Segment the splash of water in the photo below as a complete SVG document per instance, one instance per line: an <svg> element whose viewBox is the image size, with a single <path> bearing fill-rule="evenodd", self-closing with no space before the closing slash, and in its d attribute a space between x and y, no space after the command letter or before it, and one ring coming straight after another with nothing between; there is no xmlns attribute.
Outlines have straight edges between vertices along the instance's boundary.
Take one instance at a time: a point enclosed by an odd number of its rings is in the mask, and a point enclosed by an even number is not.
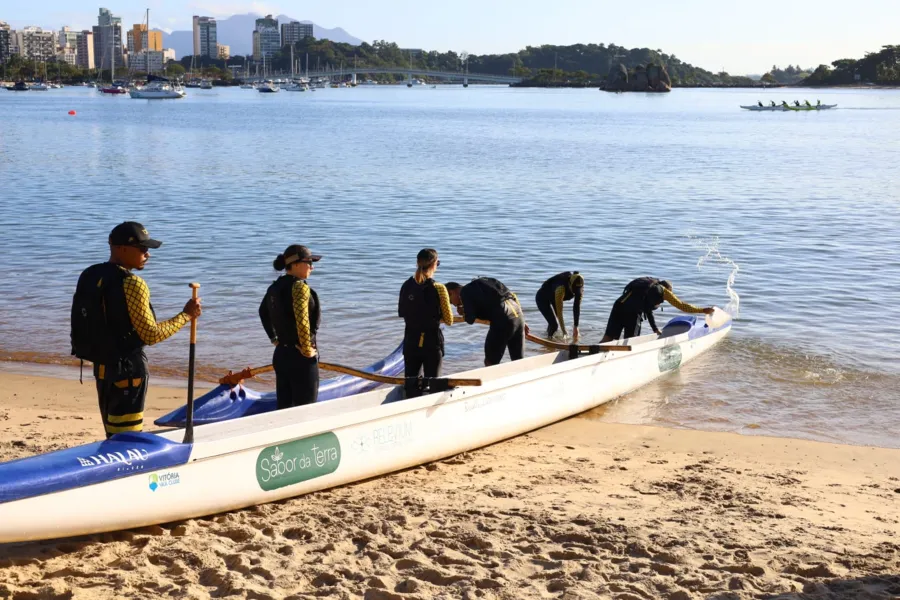
<svg viewBox="0 0 900 600"><path fill-rule="evenodd" d="M726 291L730 299L724 309L727 312L735 319L739 318L740 302L740 298L734 287L735 280L739 269L739 265L729 257L723 255L720 251L718 237L708 240L694 236L688 234L688 237L698 249L706 253L698 259L697 268L701 269L705 263L720 264L730 268L731 270L726 283Z"/></svg>

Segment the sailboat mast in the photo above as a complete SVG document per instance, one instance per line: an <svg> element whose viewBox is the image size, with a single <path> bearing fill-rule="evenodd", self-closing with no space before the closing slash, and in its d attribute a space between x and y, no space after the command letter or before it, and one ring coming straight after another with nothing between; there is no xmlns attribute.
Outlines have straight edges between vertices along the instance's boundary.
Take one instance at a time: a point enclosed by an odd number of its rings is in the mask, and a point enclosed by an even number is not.
<svg viewBox="0 0 900 600"><path fill-rule="evenodd" d="M149 7L146 10L146 16L147 38L147 42L145 45L145 64L149 81L149 75L152 73L149 60L150 31L149 20Z"/></svg>

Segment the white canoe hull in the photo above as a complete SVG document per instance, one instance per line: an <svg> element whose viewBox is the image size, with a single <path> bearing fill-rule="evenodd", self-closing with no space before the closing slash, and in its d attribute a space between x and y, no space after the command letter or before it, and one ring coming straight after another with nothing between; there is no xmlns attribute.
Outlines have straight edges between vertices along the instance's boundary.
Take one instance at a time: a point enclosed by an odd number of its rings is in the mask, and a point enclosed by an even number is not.
<svg viewBox="0 0 900 600"><path fill-rule="evenodd" d="M751 111L758 112L799 112L823 110L827 110L835 108L838 105L834 104L835 105L814 105L808 107L804 105L799 107L793 106L785 107L781 105L772 106L768 106L748 105L750 106L741 105L741 108Z"/></svg>
<svg viewBox="0 0 900 600"><path fill-rule="evenodd" d="M197 427L190 461L182 466L137 474L110 481L0 504L0 542L48 539L131 528L213 514L292 497L361 480L433 461L513 437L590 409L640 387L710 348L730 332L731 325L694 339L686 333L660 340L653 335L631 340L634 351L602 353L567 361L565 352L546 354L465 373L459 377L482 377L482 387L464 387L411 400L382 403L387 399L399 398L399 389L381 389L324 403ZM160 435L177 441L184 433L178 430Z"/></svg>

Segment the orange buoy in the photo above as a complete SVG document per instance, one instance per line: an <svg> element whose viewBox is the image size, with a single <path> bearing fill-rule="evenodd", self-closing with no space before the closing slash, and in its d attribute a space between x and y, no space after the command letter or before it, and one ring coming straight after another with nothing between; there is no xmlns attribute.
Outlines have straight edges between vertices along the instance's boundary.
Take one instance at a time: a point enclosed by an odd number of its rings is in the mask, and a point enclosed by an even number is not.
<svg viewBox="0 0 900 600"><path fill-rule="evenodd" d="M68 110L68 115L73 116L77 115L75 110L70 110L69 112Z"/></svg>

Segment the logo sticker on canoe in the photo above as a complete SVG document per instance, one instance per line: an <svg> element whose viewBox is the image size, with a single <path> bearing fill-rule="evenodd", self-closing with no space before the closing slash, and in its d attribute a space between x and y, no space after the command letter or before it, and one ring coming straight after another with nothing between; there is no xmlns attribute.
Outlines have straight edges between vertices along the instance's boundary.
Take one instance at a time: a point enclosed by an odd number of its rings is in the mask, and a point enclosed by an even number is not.
<svg viewBox="0 0 900 600"><path fill-rule="evenodd" d="M340 442L333 432L326 433L266 448L260 452L256 464L256 478L262 490L269 491L323 476L335 472L340 464L341 456Z"/></svg>
<svg viewBox="0 0 900 600"><path fill-rule="evenodd" d="M679 345L662 347L658 352L658 365L660 373L673 370L679 367L682 361L682 353Z"/></svg>

